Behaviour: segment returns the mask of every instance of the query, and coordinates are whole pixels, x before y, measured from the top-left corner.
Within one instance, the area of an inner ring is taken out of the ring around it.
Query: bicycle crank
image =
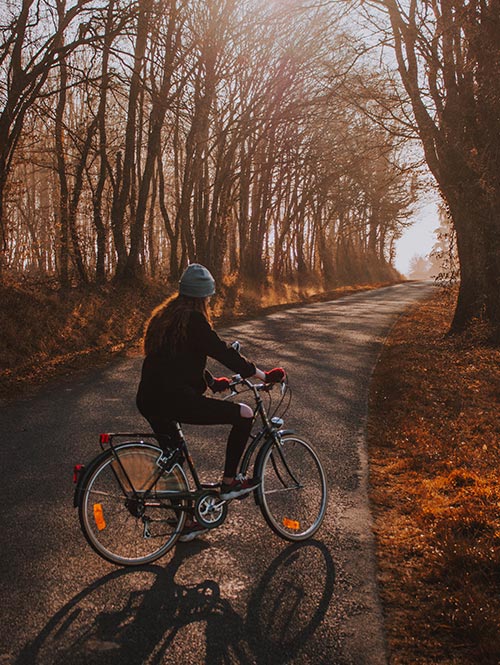
[[[194,510],[196,521],[204,527],[210,529],[220,526],[226,518],[228,509],[227,502],[221,499],[217,493],[209,490],[201,494],[196,501]]]

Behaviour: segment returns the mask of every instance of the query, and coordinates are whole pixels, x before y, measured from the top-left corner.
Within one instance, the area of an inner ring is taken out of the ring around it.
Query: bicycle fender
[[[260,449],[254,464],[254,477],[261,477],[262,469],[262,460],[270,445],[273,445],[274,441],[275,440],[271,439],[260,448]],[[281,438],[288,435],[294,434],[295,430],[290,429],[288,430],[279,430],[278,433],[279,437]],[[253,492],[254,500],[258,507],[260,504],[258,496],[258,492]]]
[[[262,466],[262,460],[264,453],[268,448],[268,444],[266,444],[261,447],[257,456],[254,464],[253,477],[256,478],[258,477],[261,478]],[[260,507],[260,503],[258,495],[258,491],[253,492],[253,497],[256,505]]]
[[[110,448],[103,451],[90,461],[88,464],[84,465],[84,469],[82,473],[80,473],[74,493],[73,502],[73,507],[78,508],[81,502],[83,493],[83,487],[85,487],[88,478],[95,468],[97,466],[108,456],[114,454]],[[143,445],[143,442],[130,440],[122,443],[115,447],[115,450],[132,445]],[[155,448],[157,447],[152,444],[147,444]],[[158,453],[161,454],[161,449],[158,448]]]
[[[109,455],[109,450],[105,450],[96,457],[88,464],[84,465],[83,472],[79,474],[76,486],[74,492],[73,500],[73,504],[74,508],[78,508],[81,502],[83,492],[83,488],[87,481],[88,476],[92,473],[96,465],[101,463],[102,459]]]

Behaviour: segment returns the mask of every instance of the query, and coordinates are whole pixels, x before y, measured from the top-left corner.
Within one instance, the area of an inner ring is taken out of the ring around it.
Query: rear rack
[[[157,443],[157,438],[153,432],[113,432],[111,433],[101,433],[99,436],[99,441],[101,449],[105,450],[107,445],[108,446],[113,449],[113,439],[120,438],[139,438],[140,442],[144,444],[144,439],[154,439]]]

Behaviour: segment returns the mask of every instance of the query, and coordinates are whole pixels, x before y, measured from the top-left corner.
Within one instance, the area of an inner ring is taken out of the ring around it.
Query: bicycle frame
[[[173,452],[173,456],[186,460],[196,489],[185,492],[180,492],[175,490],[162,492],[162,496],[166,497],[170,494],[179,499],[196,499],[198,494],[205,490],[217,487],[217,483],[202,483],[199,476],[180,425],[177,422],[178,445]],[[114,444],[112,439],[123,438],[135,438],[140,437],[140,441],[131,441],[130,443],[146,444],[145,438],[155,439],[154,434],[150,433],[115,432],[107,434],[101,434],[100,441],[102,451],[106,450],[104,444],[108,444],[124,478],[132,490],[134,498],[139,498],[139,493],[132,482],[118,454],[120,444]],[[158,471],[152,475],[148,485],[140,490],[140,495],[147,496],[161,477],[180,462],[176,459],[172,465],[167,464],[171,458],[162,453],[157,461]],[[115,477],[125,497],[129,494],[125,488],[122,481],[115,471]]]
[[[265,408],[263,400],[260,394],[263,384],[254,384],[247,379],[242,382],[252,390],[256,405],[254,411],[254,421],[258,414],[261,418],[263,426],[261,430],[254,435],[249,435],[252,440],[246,449],[240,467],[240,473],[246,475],[253,456],[257,449],[263,450],[266,446],[267,442],[272,439],[278,444],[282,436],[294,433],[294,430],[279,430],[278,426],[284,423],[280,418],[278,423],[273,423],[269,417]],[[239,394],[235,390],[234,394]]]
[[[154,433],[113,433],[100,435],[101,453],[85,467],[76,464],[74,471],[76,486],[74,498],[82,530],[91,547],[105,559],[119,565],[136,565],[156,560],[172,548],[182,533],[181,541],[191,537],[189,524],[184,539],[183,530],[189,517],[204,531],[222,526],[227,516],[231,497],[241,498],[228,492],[228,499],[221,499],[220,483],[202,483],[179,423],[176,423],[176,431],[170,441],[173,449],[163,452]],[[287,540],[298,541],[311,537],[320,527],[326,510],[327,490],[325,473],[314,449],[308,442],[293,436],[294,431],[282,429],[283,420],[277,413],[284,415],[289,403],[282,407],[288,386],[283,386],[276,407],[260,393],[271,389],[264,383],[253,383],[236,375],[230,385],[234,395],[251,389],[254,400],[250,425],[258,424],[251,435],[239,468],[244,475],[253,462],[254,498],[267,524],[279,536]],[[304,487],[311,488],[311,492],[301,492]]]
[[[134,486],[118,454],[117,447],[126,443],[146,444],[148,439],[157,439],[152,432],[143,433],[139,432],[121,433],[114,433],[100,434],[100,446],[102,451],[111,450],[123,476],[131,489],[133,497],[137,499],[147,497],[160,478],[180,461],[176,461],[169,467],[168,463],[170,459],[163,454],[157,460],[158,471],[152,475],[147,486],[139,491]],[[293,433],[293,430],[278,430],[278,423],[273,423],[268,415],[259,391],[268,388],[261,384],[253,384],[247,379],[242,381],[238,378],[238,383],[244,383],[253,393],[255,401],[254,422],[259,415],[262,421],[262,428],[255,434],[250,435],[251,441],[247,447],[240,466],[240,473],[246,474],[254,455],[258,449],[263,450],[272,438],[278,444],[281,436]],[[202,483],[190,452],[180,424],[176,423],[178,438],[178,444],[173,454],[186,460],[195,489],[182,492],[174,490],[170,491],[162,491],[162,497],[166,498],[170,496],[183,500],[187,500],[193,504],[202,493],[218,487],[219,483]],[[117,481],[125,497],[130,495],[118,473],[113,469]],[[80,472],[75,493],[75,506],[79,495],[80,483],[85,474]],[[137,439],[133,441],[126,441],[119,444],[114,443],[115,439]],[[192,510],[192,504],[185,509]],[[233,394],[238,394],[234,389],[233,383]]]

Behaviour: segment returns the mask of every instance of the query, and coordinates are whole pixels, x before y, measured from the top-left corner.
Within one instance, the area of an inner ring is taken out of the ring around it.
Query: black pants
[[[239,404],[209,398],[202,396],[184,394],[180,396],[174,396],[161,406],[143,403],[139,400],[137,405],[141,413],[149,422],[162,448],[167,449],[176,445],[175,441],[176,431],[172,421],[176,421],[186,424],[205,425],[218,424],[231,424],[232,428],[227,441],[224,475],[233,478],[237,472],[239,462],[246,446],[253,422],[253,418],[243,418],[240,414],[240,408]]]

